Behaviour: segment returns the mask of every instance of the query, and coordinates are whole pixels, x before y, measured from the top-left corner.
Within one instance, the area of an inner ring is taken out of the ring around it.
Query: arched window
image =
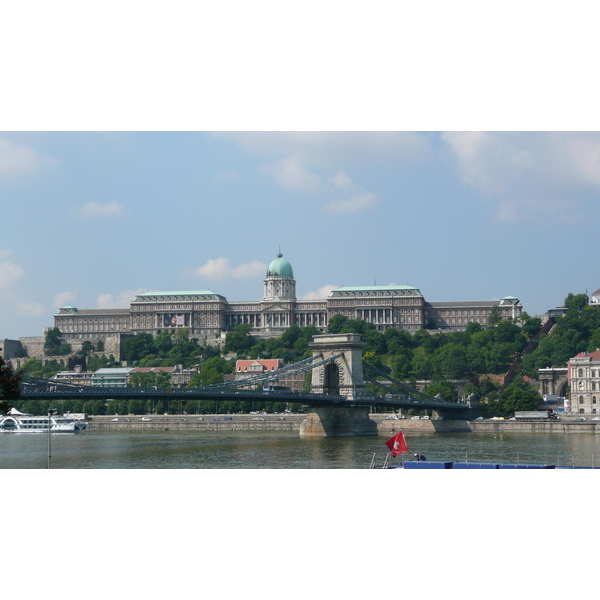
[[[584,403],[583,396],[580,396],[579,399],[579,404],[583,404]]]

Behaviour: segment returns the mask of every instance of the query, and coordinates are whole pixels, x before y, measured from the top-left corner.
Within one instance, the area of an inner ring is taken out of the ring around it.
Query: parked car
[[[256,421],[263,421],[266,420],[262,417],[254,417],[253,420]]]
[[[143,417],[139,420],[141,421],[145,421],[148,422],[153,420],[149,417]]]
[[[576,417],[572,420],[575,421],[585,421],[588,419],[585,417]]]
[[[411,417],[411,420],[418,420],[421,418],[418,416],[415,416]]]
[[[203,421],[204,420],[203,417],[198,417],[197,420],[199,421]]]
[[[431,418],[427,415],[424,416],[422,416],[421,419],[428,420]]]
[[[480,416],[475,419],[476,420],[484,420],[484,417]]]
[[[386,417],[386,420],[398,420],[398,417],[395,415],[390,415]]]
[[[595,417],[591,419],[594,421],[599,421],[600,419],[600,417]]]
[[[132,420],[128,418],[124,418],[124,421],[129,422]]]
[[[218,421],[221,419],[215,417],[210,420],[214,421]]]
[[[232,417],[228,416],[229,417],[225,417],[224,420],[227,421],[231,421],[232,419]]]
[[[115,418],[111,419],[111,422],[118,422],[119,420],[118,418]]]

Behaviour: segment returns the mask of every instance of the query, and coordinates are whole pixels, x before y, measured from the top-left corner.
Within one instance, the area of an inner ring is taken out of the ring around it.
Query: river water
[[[301,439],[297,431],[269,432],[243,432],[203,431],[184,432],[166,431],[138,432],[87,431],[77,434],[52,434],[51,467],[55,469],[368,469],[374,453],[378,464],[383,463],[387,454],[386,437]],[[415,453],[424,454],[428,460],[552,464],[575,466],[600,466],[600,437],[593,434],[491,433],[407,433],[409,456]],[[0,469],[46,469],[48,465],[48,440],[46,434],[1,433],[0,438]]]

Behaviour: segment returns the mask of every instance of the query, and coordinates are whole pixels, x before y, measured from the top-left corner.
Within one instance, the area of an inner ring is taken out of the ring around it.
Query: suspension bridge
[[[314,352],[312,356],[272,372],[209,386],[187,388],[129,387],[107,387],[85,386],[23,376],[21,383],[21,398],[26,399],[52,400],[57,399],[127,399],[142,397],[158,400],[178,401],[265,400],[283,402],[299,403],[314,410],[315,419],[319,422],[318,429],[328,421],[333,429],[347,429],[351,421],[359,424],[357,432],[349,435],[369,435],[373,433],[362,433],[369,410],[376,407],[434,410],[449,419],[469,408],[465,404],[445,401],[428,395],[409,386],[362,360],[362,349],[366,344],[360,334],[328,334],[315,336],[310,346]],[[267,391],[264,387],[292,374],[301,374],[312,370],[310,391],[275,390]],[[370,390],[366,392],[366,383],[370,383]],[[373,430],[369,424],[366,429]]]

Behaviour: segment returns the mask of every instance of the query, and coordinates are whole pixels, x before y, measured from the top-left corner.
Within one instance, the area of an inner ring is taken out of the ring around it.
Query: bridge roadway
[[[399,408],[415,408],[458,411],[467,409],[467,405],[439,400],[427,401],[413,398],[409,396],[389,394],[385,397],[365,394],[361,395],[356,400],[347,400],[344,396],[332,394],[320,394],[307,392],[242,390],[233,388],[212,389],[208,388],[114,388],[84,386],[24,385],[21,392],[21,399],[53,400],[68,399],[80,400],[97,399],[129,399],[139,397],[151,398],[156,400],[183,401],[197,400],[202,401],[250,401],[255,400],[298,403],[314,407],[333,406],[355,407],[363,406]]]

